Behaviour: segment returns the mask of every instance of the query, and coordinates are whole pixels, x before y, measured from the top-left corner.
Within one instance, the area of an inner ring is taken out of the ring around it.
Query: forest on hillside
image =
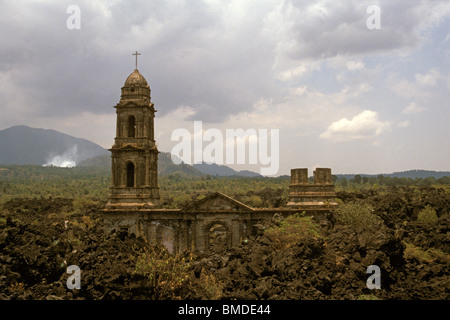
[[[76,167],[72,168],[46,167],[31,165],[2,165],[0,169],[0,204],[15,197],[38,198],[87,198],[106,203],[109,192],[110,182],[110,169],[103,167]],[[160,195],[164,208],[179,208],[192,201],[201,199],[211,192],[221,192],[253,207],[278,207],[287,204],[290,179],[288,176],[273,177],[242,177],[238,176],[222,177],[207,175],[191,175],[184,172],[172,172],[172,173],[159,176]],[[379,175],[375,177],[368,177],[356,175],[351,179],[333,177],[336,192],[354,192],[368,190],[379,190],[383,192],[393,187],[408,187],[413,188],[438,186],[444,188],[450,188],[450,177],[445,176],[438,179],[433,177],[419,178],[402,178]]]

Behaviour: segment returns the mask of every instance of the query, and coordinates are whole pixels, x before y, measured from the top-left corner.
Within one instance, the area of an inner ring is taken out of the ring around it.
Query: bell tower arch
[[[137,210],[147,208],[160,208],[160,200],[157,171],[158,151],[154,138],[154,120],[156,109],[151,101],[150,88],[146,80],[136,68],[127,78],[121,90],[121,97],[119,103],[115,106],[116,112],[116,135],[114,144],[110,150],[112,161],[111,173],[112,175],[109,200],[106,206],[106,210]]]

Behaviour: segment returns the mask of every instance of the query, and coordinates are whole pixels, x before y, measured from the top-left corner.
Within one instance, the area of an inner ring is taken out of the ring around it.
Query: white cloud
[[[298,63],[294,66],[278,73],[277,78],[278,80],[283,81],[289,81],[296,80],[313,71],[318,69],[317,63],[305,63],[303,62],[299,64]]]
[[[407,120],[405,121],[400,122],[396,125],[400,128],[407,128],[410,124],[411,123]]]
[[[351,140],[373,138],[371,137],[377,136],[389,128],[390,126],[389,122],[379,121],[377,112],[370,110],[365,110],[350,120],[343,118],[332,123],[325,132],[320,135],[321,138],[339,141],[347,141]]]
[[[441,74],[436,68],[432,68],[424,74],[416,73],[414,76],[414,81],[410,81],[405,79],[400,79],[395,75],[389,75],[388,80],[389,88],[399,96],[406,98],[430,98],[433,92],[432,87],[436,86],[440,80],[447,81],[450,87],[450,77],[446,77]]]
[[[418,114],[423,112],[426,108],[420,106],[415,103],[412,103],[402,110],[403,115],[404,114]]]
[[[393,92],[394,91],[398,96],[409,98],[413,97],[418,96],[420,91],[418,91],[415,84],[407,80],[401,80],[399,81],[392,78],[390,82],[393,84],[389,86]]]
[[[437,82],[443,76],[434,68],[427,73],[425,74],[418,74],[420,73],[415,74],[415,78],[416,82],[417,83],[424,86],[434,86]]]
[[[364,63],[360,62],[350,61],[349,60],[346,64],[347,69],[351,71],[359,70],[364,68]]]

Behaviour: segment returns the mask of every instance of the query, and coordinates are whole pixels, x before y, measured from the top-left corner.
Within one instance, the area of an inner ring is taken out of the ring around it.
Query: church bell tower
[[[112,175],[109,199],[105,210],[134,210],[160,208],[160,202],[157,167],[158,161],[158,152],[154,137],[154,119],[156,111],[151,101],[150,88],[146,80],[137,69],[137,59],[136,62],[136,69],[129,75],[121,89],[121,97],[119,103],[115,106],[117,117],[115,142],[111,149],[112,167]],[[138,54],[136,51],[136,60]]]

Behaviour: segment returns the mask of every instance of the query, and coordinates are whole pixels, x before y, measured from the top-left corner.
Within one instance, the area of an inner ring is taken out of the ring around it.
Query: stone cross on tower
[[[131,55],[135,55],[136,57],[136,70],[137,68],[137,61],[138,55],[141,55],[141,52],[140,54],[137,50],[136,52]]]

